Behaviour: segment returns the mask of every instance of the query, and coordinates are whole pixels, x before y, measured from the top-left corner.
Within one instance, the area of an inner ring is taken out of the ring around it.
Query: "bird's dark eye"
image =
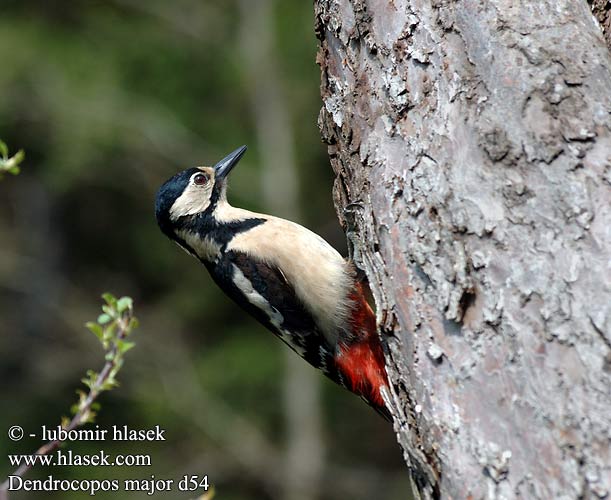
[[[205,185],[208,181],[209,180],[209,176],[204,173],[199,173],[194,176],[193,181],[195,185]]]

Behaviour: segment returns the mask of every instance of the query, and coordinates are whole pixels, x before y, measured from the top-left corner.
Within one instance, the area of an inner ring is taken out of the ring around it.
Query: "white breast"
[[[348,266],[340,254],[318,235],[295,223],[278,218],[254,213],[227,206],[216,215],[220,219],[226,217],[235,220],[236,216],[240,218],[260,217],[266,219],[266,222],[234,237],[228,245],[228,250],[236,250],[263,259],[269,264],[277,266],[294,287],[298,297],[314,318],[331,345],[335,344],[339,330],[344,327],[349,311],[348,297],[352,283],[352,277]]]

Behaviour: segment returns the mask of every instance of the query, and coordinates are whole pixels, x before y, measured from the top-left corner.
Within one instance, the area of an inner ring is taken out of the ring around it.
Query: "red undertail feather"
[[[358,282],[354,291],[350,297],[354,304],[352,315],[350,319],[351,328],[354,338],[347,344],[340,345],[340,351],[336,356],[336,362],[345,380],[346,384],[351,391],[362,396],[375,408],[383,414],[388,415],[381,393],[381,389],[388,386],[383,350],[377,333],[375,316],[365,297],[362,285]]]

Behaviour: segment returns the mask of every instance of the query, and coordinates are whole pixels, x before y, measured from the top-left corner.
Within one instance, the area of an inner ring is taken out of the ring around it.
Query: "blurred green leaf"
[[[117,343],[118,348],[121,353],[124,354],[135,346],[135,342],[130,342],[119,340]]]
[[[92,322],[87,322],[85,325],[91,332],[95,334],[97,338],[101,341],[103,338],[103,328],[100,323],[99,318],[98,319],[98,323]]]
[[[98,316],[97,320],[100,325],[103,325],[109,323],[111,320],[112,319],[110,315],[106,313],[105,313]]]
[[[19,150],[16,154],[11,157],[8,156],[8,147],[4,142],[0,140],[0,180],[3,173],[9,173],[13,175],[19,174],[20,172],[19,164],[24,160],[25,154],[23,150]]]
[[[129,297],[121,297],[117,302],[116,307],[119,313],[122,313],[128,309],[132,309],[133,305],[133,300]]]
[[[102,297],[110,307],[115,308],[117,304],[117,300],[113,294],[109,293],[105,293],[101,295],[103,296]]]

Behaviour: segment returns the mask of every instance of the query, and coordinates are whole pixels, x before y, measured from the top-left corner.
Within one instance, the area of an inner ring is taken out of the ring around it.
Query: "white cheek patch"
[[[197,186],[190,184],[180,196],[175,201],[169,211],[171,221],[172,220],[176,220],[181,217],[189,215],[193,215],[205,211],[210,204],[210,200],[212,192],[212,183],[206,186]]]

